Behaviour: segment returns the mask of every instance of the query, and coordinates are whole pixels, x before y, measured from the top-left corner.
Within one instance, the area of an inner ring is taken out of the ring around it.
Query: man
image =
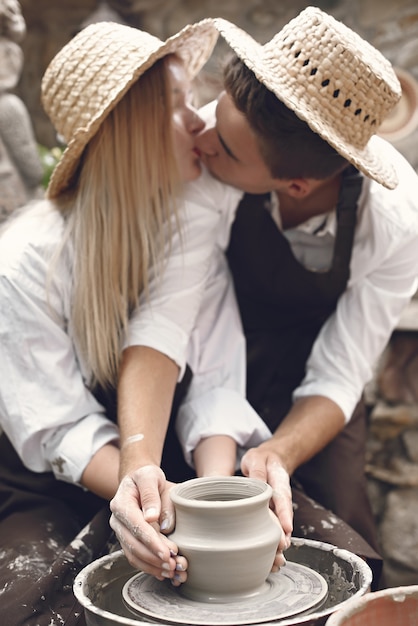
[[[374,135],[400,96],[400,86],[389,63],[378,52],[349,29],[321,11],[311,6],[288,24],[264,47],[226,20],[215,20],[220,31],[237,56],[227,65],[224,91],[217,102],[216,126],[201,135],[198,144],[203,161],[214,176],[247,192],[238,208],[227,253],[233,276],[247,342],[248,372],[247,397],[274,435],[245,454],[240,465],[245,475],[262,477],[275,488],[274,506],[287,535],[293,529],[288,477],[294,479],[295,533],[318,539],[333,536],[327,526],[339,521],[324,513],[306,494],[337,515],[355,529],[370,545],[355,546],[347,536],[343,545],[371,559],[377,558],[374,523],[367,497],[364,474],[365,414],[361,399],[364,384],[371,378],[373,365],[386,344],[402,310],[415,291],[418,272],[418,212],[416,204],[418,181],[415,172],[393,148]],[[133,554],[140,547],[115,524],[119,536]],[[112,508],[117,518],[121,502],[117,498]],[[159,510],[154,494],[149,501]],[[157,553],[157,544],[148,544]]]
[[[244,473],[260,472],[268,480],[270,463],[278,463],[305,488],[307,494],[345,520],[377,549],[373,518],[367,498],[364,467],[366,417],[360,396],[404,306],[416,290],[417,256],[414,250],[417,240],[416,174],[393,149],[373,135],[384,117],[400,96],[395,74],[387,61],[363,40],[317,8],[307,8],[264,47],[254,43],[234,26],[218,20],[220,31],[237,55],[225,68],[225,90],[218,100],[215,129],[205,131],[198,142],[204,162],[215,176],[248,192],[239,206],[227,250],[247,340],[248,377],[247,398],[274,433],[272,439],[249,451],[243,460]]]

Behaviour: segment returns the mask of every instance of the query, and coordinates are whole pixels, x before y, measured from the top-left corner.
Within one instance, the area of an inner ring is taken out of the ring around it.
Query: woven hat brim
[[[265,58],[263,46],[256,41],[247,33],[227,20],[217,17],[214,22],[221,35],[236,54],[255,75],[259,81],[271,91],[289,108],[315,132],[326,141],[341,155],[367,176],[390,189],[394,189],[398,183],[398,179],[394,165],[383,158],[380,153],[380,142],[377,137],[372,137],[364,149],[360,151],[328,130],[327,125],[320,123],[316,110],[304,102],[297,99],[289,88],[285,80],[285,71],[281,77],[276,66],[272,66],[270,61]]]
[[[59,161],[51,175],[46,193],[47,197],[51,199],[55,198],[69,186],[79,165],[80,158],[87,144],[95,134],[104,120],[133,84],[157,61],[168,54],[177,53],[183,60],[186,71],[190,79],[194,78],[210,57],[218,38],[218,32],[211,19],[205,19],[197,23],[185,26],[181,31],[160,43],[144,62],[132,70],[131,74],[121,81],[119,88],[113,94],[107,105],[86,128],[80,128],[69,141]]]

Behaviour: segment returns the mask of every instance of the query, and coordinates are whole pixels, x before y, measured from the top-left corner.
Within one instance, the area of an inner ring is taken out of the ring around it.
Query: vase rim
[[[227,477],[214,477],[194,478],[176,485],[170,492],[170,496],[174,504],[186,506],[192,504],[196,508],[213,508],[216,502],[216,509],[247,506],[249,501],[253,503],[266,500],[269,501],[273,493],[270,485],[260,479],[237,476]],[[229,499],[224,499],[227,495],[236,496]]]

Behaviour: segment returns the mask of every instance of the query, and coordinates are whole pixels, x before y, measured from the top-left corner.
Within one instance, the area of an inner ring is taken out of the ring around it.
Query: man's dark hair
[[[304,178],[324,179],[342,171],[348,164],[347,160],[343,157],[314,131],[257,79],[255,75],[237,55],[233,55],[227,62],[224,68],[224,84],[226,90],[232,98],[237,109],[245,115],[258,140],[261,154],[273,177],[281,179]]]

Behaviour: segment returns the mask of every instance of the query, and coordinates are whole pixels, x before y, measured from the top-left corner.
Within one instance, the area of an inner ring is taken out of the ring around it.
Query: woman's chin
[[[196,159],[196,161],[188,168],[187,172],[183,172],[183,181],[184,183],[191,182],[197,179],[200,175],[202,171],[202,165],[200,161],[201,160]]]

